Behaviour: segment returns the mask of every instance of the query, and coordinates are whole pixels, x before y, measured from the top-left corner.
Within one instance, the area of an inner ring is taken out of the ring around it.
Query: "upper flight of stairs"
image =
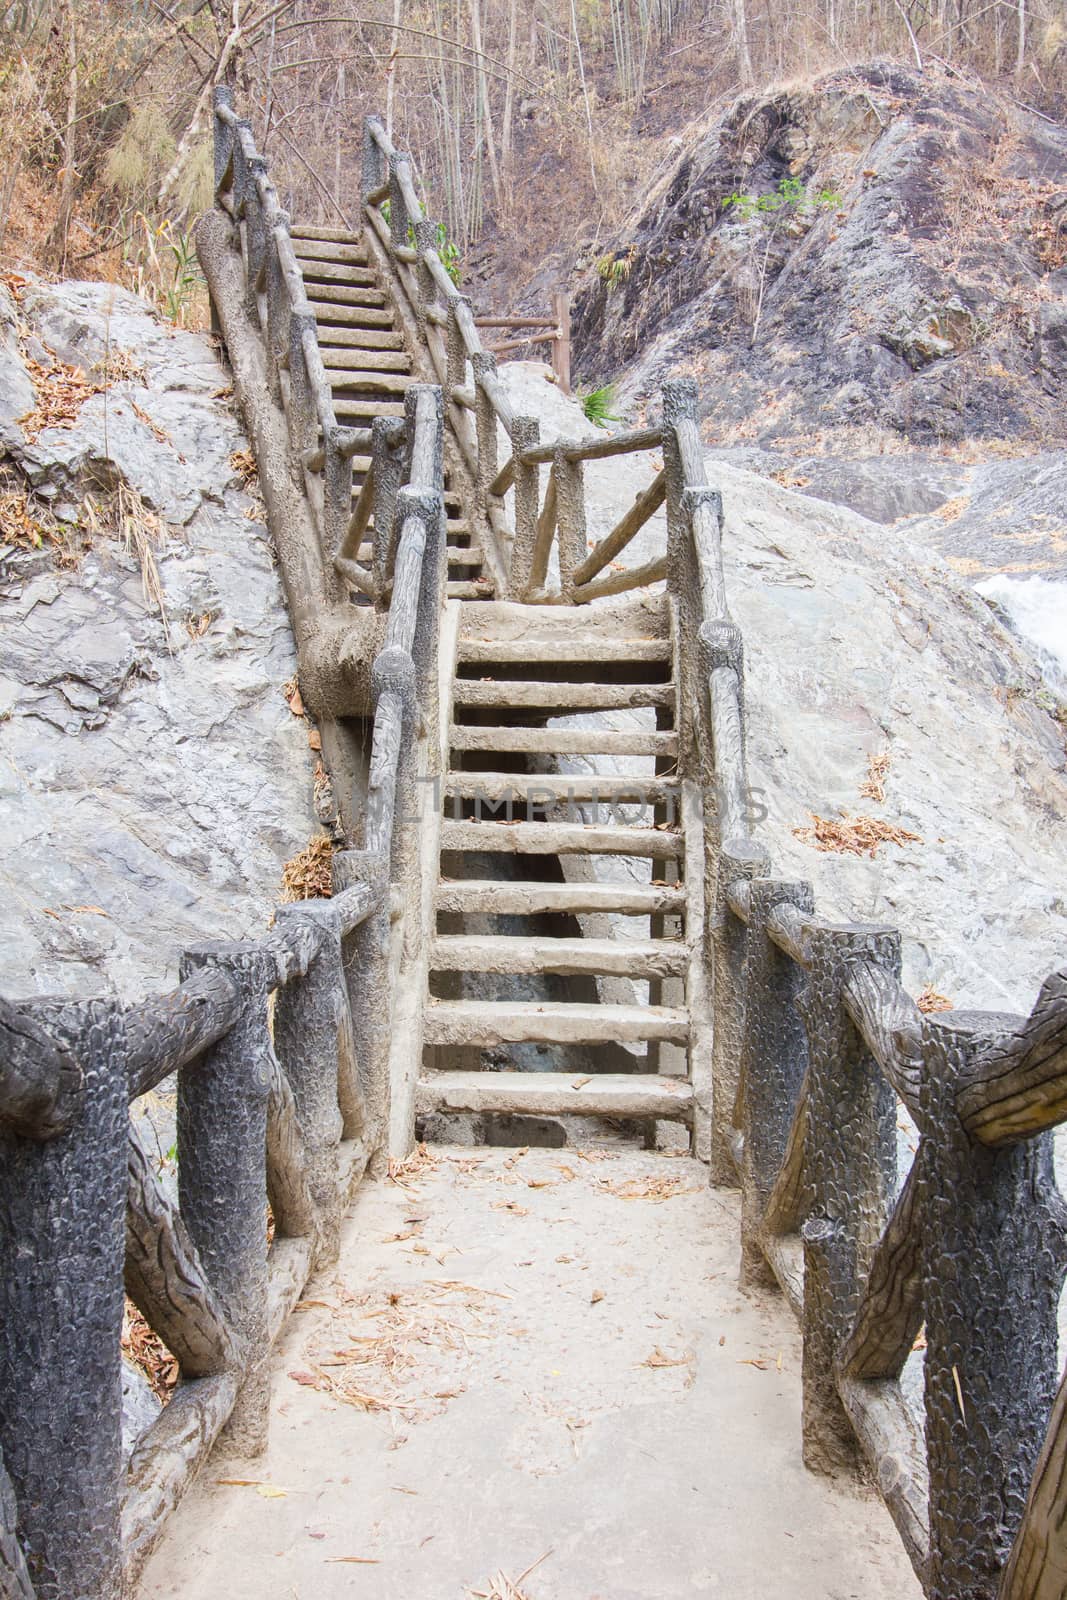
[[[676,689],[666,611],[658,619],[661,637],[640,637],[597,626],[597,609],[489,604],[462,609],[449,732],[436,911],[424,1022],[424,1066],[417,1093],[418,1112],[561,1117],[585,1114],[626,1122],[691,1121],[689,976],[701,914],[691,901],[700,872],[686,873],[685,798],[677,776]],[[692,837],[698,862],[703,838]]]
[[[401,417],[407,388],[418,379],[389,295],[384,291],[378,271],[369,259],[364,238],[339,229],[293,226],[291,236],[317,326],[318,339],[338,422],[357,429],[369,428],[375,417]],[[492,596],[492,585],[483,571],[482,554],[446,461],[445,490],[449,598],[479,600]],[[370,463],[369,455],[353,457],[353,497],[357,498]],[[361,547],[357,558],[367,565],[372,554],[369,541]]]

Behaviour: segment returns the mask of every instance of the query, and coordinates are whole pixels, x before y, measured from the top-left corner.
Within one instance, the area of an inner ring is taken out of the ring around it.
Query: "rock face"
[[[135,296],[104,284],[29,285],[17,310],[22,353],[46,366],[54,355],[85,370],[122,373],[84,403],[72,428],[48,427],[31,443],[18,421],[35,401],[16,335],[16,307],[0,308],[0,434],[10,454],[6,487],[29,484],[69,530],[63,555],[4,542],[0,579],[0,883],[7,909],[0,931],[5,993],[85,994],[113,990],[130,1000],[174,982],[182,947],[209,938],[234,938],[260,930],[278,898],[282,864],[315,832],[314,771],[305,724],[291,714],[282,690],[296,666],[283,595],[257,504],[230,458],[246,444],[232,411],[226,375],[207,338],[164,327]],[[146,595],[142,563],[157,572],[161,606]]]
[[[627,397],[647,398],[672,371],[700,377],[711,437],[725,443],[808,444],[830,434],[858,455],[882,432],[929,444],[973,438],[1063,443],[1062,385],[1067,377],[1067,131],[1000,99],[975,81],[876,65],[831,74],[813,84],[746,96],[691,128],[683,147],[577,294],[574,323],[579,372],[588,382],[620,379]]]
[[[1067,941],[1067,771],[1063,726],[1054,716],[1035,661],[938,555],[911,543],[897,531],[708,455],[708,478],[724,494],[727,597],[745,638],[750,782],[764,819],[755,831],[769,847],[777,875],[811,879],[823,915],[891,923],[905,936],[905,980],[914,993],[928,983],[961,1006],[1028,1011],[1044,976],[1062,963]],[[902,845],[882,844],[874,858],[817,851],[793,831],[811,826],[811,813],[830,819],[867,814],[920,836]],[[517,410],[540,416],[542,439],[587,432],[580,410],[545,379],[543,367],[513,364],[500,368]],[[586,463],[591,540],[611,526],[650,479],[648,456]],[[663,547],[663,526],[650,524],[623,559],[635,567]],[[888,756],[883,802],[862,795],[871,756]],[[640,713],[600,714],[632,724]]]

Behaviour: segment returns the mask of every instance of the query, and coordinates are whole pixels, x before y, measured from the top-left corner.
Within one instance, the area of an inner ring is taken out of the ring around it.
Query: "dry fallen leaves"
[[[142,1371],[157,1398],[164,1404],[169,1401],[179,1376],[179,1364],[133,1303],[127,1298],[125,1305],[121,1343],[122,1350],[129,1360]]]
[[[289,903],[316,898],[328,898],[332,896],[332,869],[333,843],[327,835],[321,835],[312,839],[305,848],[285,863],[282,876],[283,901]]]
[[[658,1345],[640,1365],[652,1368],[666,1368],[686,1366],[693,1360],[692,1352],[685,1352],[678,1356],[669,1356]]]
[[[92,396],[102,392],[105,384],[89,379],[81,369],[56,360],[49,369],[30,358],[25,363],[34,388],[37,402],[33,410],[18,419],[27,439],[31,444],[48,428],[70,428],[75,424],[83,404]]]
[[[516,1579],[511,1579],[501,1570],[490,1578],[487,1587],[467,1591],[468,1600],[529,1600],[529,1595],[520,1587],[525,1580],[553,1552],[549,1550],[523,1570]]]
[[[884,820],[862,815],[851,817],[844,813],[839,819],[827,819],[809,812],[814,826],[810,828],[796,828],[792,830],[795,837],[823,853],[841,853],[874,858],[879,846],[885,842],[901,846],[909,842],[923,843],[920,836]]]
[[[919,1011],[928,1014],[949,1011],[954,1009],[954,1004],[952,1000],[937,991],[930,985],[925,985],[916,998],[916,1005]]]
[[[626,1180],[620,1183],[613,1183],[605,1178],[595,1179],[595,1186],[600,1192],[607,1193],[624,1200],[648,1200],[654,1203],[659,1203],[684,1194],[698,1192],[701,1186],[686,1183],[679,1177],[665,1175],[646,1179],[636,1178]]]
[[[859,791],[861,796],[881,803],[885,798],[885,779],[888,773],[891,759],[888,751],[869,755],[867,776]]]

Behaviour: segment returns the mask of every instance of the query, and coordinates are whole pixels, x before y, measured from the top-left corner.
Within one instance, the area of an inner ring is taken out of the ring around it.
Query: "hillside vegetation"
[[[940,0],[904,7],[896,0],[819,0],[803,9],[782,0],[761,9],[744,0],[443,0],[20,0],[0,6],[0,260],[71,275],[118,278],[149,293],[173,320],[188,321],[203,312],[188,248],[189,226],[210,195],[209,106],[213,83],[233,82],[288,205],[306,220],[347,223],[357,215],[362,115],[377,108],[413,155],[437,211],[483,295],[507,297],[561,242],[591,249],[617,228],[671,141],[691,121],[750,85],[801,79],[878,54],[935,69],[941,63],[975,72],[1048,115],[1063,114],[1067,53],[1060,0]]]

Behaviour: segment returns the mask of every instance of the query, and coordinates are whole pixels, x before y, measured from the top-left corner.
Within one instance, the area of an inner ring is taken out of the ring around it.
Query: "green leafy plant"
[[[168,320],[176,324],[183,324],[189,306],[203,282],[191,235],[180,232],[168,239],[168,245],[174,262],[172,278],[164,293],[164,312]]]
[[[435,247],[441,262],[453,283],[458,287],[461,282],[462,273],[460,252],[456,245],[449,237],[446,226],[443,222],[438,222],[435,227]],[[391,217],[391,202],[387,199],[381,203],[380,210],[384,220],[389,225]],[[416,244],[415,234],[413,225],[409,223],[408,230],[408,244],[414,249]]]
[[[841,195],[827,188],[809,189],[798,177],[784,177],[771,191],[759,196],[735,192],[725,197],[724,206],[730,208],[746,222],[758,218],[767,225],[766,236],[761,258],[755,262],[756,283],[750,343],[755,344],[762,313],[772,247],[781,229],[800,216],[842,205]]]
[[[603,256],[597,262],[597,273],[608,286],[609,291],[617,287],[629,278],[636,258],[636,245],[631,245],[628,251],[621,255],[610,253]]]
[[[782,214],[791,215],[804,214],[840,206],[843,198],[834,190],[823,188],[811,190],[798,177],[787,177],[780,180],[775,189],[759,196],[735,192],[725,197],[724,206],[731,207],[746,221],[757,215],[774,217],[781,220]]]
[[[613,411],[617,401],[615,387],[610,383],[589,391],[579,391],[577,397],[586,418],[597,426],[606,428],[611,422],[618,422],[623,419]]]

